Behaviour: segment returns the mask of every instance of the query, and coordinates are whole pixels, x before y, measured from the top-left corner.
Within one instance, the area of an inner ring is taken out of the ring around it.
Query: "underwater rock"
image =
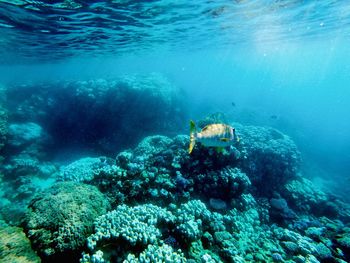
[[[286,200],[282,198],[271,198],[270,201],[271,209],[270,211],[271,217],[277,218],[275,219],[280,220],[288,220],[296,218],[297,216],[294,211],[290,209],[288,205]]]
[[[66,81],[46,83],[39,85],[23,85],[13,86],[7,91],[11,101],[10,107],[13,119],[17,121],[30,121],[38,123],[43,126],[54,139],[56,149],[65,146],[92,147],[96,150],[103,150],[106,155],[134,144],[146,135],[157,133],[177,132],[185,119],[184,102],[184,93],[167,80],[163,75],[154,73],[147,75],[127,75],[114,79],[98,79],[86,81]]]
[[[42,127],[36,123],[30,122],[26,122],[28,123],[13,123],[9,125],[8,132],[9,139],[8,140],[8,144],[15,147],[21,147],[29,144],[34,143],[39,140],[40,140],[44,133]]]
[[[19,262],[28,263],[37,263],[41,262],[40,259],[32,249],[30,243],[28,239],[21,228],[8,226],[0,226],[0,262],[5,263],[21,263]]]
[[[85,240],[92,230],[94,220],[100,215],[106,213],[109,206],[104,197],[95,187],[71,182],[65,182],[61,183],[57,183],[34,198],[29,206],[25,221],[25,230],[32,243],[33,248],[35,249],[44,261],[49,261],[66,258],[74,258],[78,250],[84,246]]]
[[[224,210],[228,207],[227,206],[226,202],[220,199],[212,198],[210,198],[209,201],[210,206],[214,209],[217,210]]]

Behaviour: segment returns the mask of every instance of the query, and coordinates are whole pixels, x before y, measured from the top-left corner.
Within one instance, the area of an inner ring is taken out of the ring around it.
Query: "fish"
[[[224,148],[232,145],[236,143],[241,139],[237,136],[235,132],[235,128],[234,128],[229,125],[220,123],[210,124],[206,126],[199,132],[196,131],[196,127],[194,121],[190,120],[190,142],[188,151],[190,155],[192,152],[196,142],[199,142],[206,147],[217,147],[217,149]]]

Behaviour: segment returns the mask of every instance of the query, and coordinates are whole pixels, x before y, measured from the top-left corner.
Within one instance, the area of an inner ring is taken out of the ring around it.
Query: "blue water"
[[[141,1],[123,0],[107,1],[49,0],[37,1],[21,0],[11,1],[1,0],[0,5],[0,85],[8,89],[22,85],[38,87],[46,83],[103,79],[112,79],[125,75],[159,73],[181,90],[183,97],[173,107],[175,115],[179,107],[183,110],[170,129],[149,120],[134,127],[140,131],[139,137],[129,136],[130,130],[122,128],[129,119],[122,118],[123,112],[110,118],[121,119],[112,127],[121,127],[122,132],[105,131],[103,122],[99,127],[81,126],[85,129],[71,134],[62,132],[60,140],[52,145],[45,161],[55,160],[62,165],[86,155],[116,154],[123,149],[135,147],[142,137],[157,133],[152,127],[159,127],[161,135],[188,134],[188,119],[199,119],[216,112],[223,113],[229,121],[248,125],[272,127],[291,137],[302,154],[301,173],[325,191],[332,193],[346,202],[350,201],[348,194],[350,189],[350,87],[350,2],[337,0],[313,1],[292,0],[280,1],[276,0],[194,1]],[[118,137],[112,146],[97,148],[91,142],[96,139],[112,138],[114,133]],[[9,123],[24,120],[9,111]],[[9,108],[14,109],[18,98],[7,97]],[[83,137],[89,130],[98,130],[85,140],[79,141],[79,137]],[[40,178],[34,177],[33,182],[40,182],[40,187],[45,188]],[[71,120],[71,123],[84,122],[84,113],[81,119]],[[64,106],[56,105],[58,114]],[[134,105],[144,105],[136,101]],[[132,111],[126,107],[125,111]]]

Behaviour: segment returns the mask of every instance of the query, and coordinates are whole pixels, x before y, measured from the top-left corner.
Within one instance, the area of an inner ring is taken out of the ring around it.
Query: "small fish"
[[[277,119],[277,115],[271,115],[270,118],[273,119]]]
[[[228,125],[219,123],[215,124],[210,124],[204,127],[200,132],[196,132],[195,122],[190,121],[190,143],[188,151],[189,151],[190,155],[192,151],[196,142],[200,142],[202,144],[207,147],[212,147],[223,148],[231,145],[239,141],[238,137],[235,133],[235,128]]]
[[[231,104],[234,108],[236,106],[235,102],[231,102]]]

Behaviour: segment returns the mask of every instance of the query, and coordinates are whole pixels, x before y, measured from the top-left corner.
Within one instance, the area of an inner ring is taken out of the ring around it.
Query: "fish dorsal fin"
[[[201,130],[202,132],[208,129],[211,124],[207,125]]]

